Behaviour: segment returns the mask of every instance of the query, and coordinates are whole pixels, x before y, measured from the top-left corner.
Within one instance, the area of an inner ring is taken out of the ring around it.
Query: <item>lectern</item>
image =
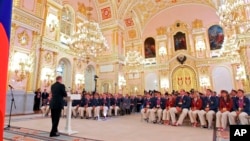
[[[66,125],[64,130],[60,131],[60,133],[70,135],[78,133],[78,131],[73,131],[71,128],[71,119],[72,109],[71,111],[72,107],[72,100],[79,100],[81,99],[81,95],[79,94],[68,94],[67,99],[66,97],[67,103],[67,114]]]

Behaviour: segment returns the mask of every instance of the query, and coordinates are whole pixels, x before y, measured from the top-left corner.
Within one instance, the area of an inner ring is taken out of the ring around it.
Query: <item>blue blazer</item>
[[[166,105],[166,99],[162,98],[160,98],[160,107],[161,109],[165,109]],[[153,102],[155,109],[157,106],[157,102],[158,98],[154,98],[154,104]]]
[[[81,100],[73,100],[72,102],[72,106],[76,106],[81,104]]]
[[[149,103],[149,107],[150,109],[154,108],[155,103],[155,99],[154,98],[146,99],[148,98],[144,99],[143,103],[143,107],[146,108],[147,104],[148,103]]]
[[[111,101],[111,106],[117,105],[115,106],[120,106],[121,100],[122,99],[117,98],[117,100],[114,99],[116,98],[112,98]]]
[[[110,99],[109,98],[106,98],[106,102],[104,101],[104,98],[99,99],[99,106],[107,106],[109,108],[110,107]],[[104,103],[105,102],[105,103]]]
[[[242,111],[248,113],[246,114],[250,115],[250,102],[248,98],[246,97],[243,98],[244,106],[243,104],[244,107]],[[239,98],[237,98],[239,97],[235,98],[233,106],[233,111],[238,111],[239,105]]]
[[[175,103],[175,107],[181,107],[183,109],[184,108],[188,108],[189,109],[191,105],[191,98],[188,96],[184,95],[181,103],[181,96],[178,96],[176,99]]]
[[[217,112],[219,104],[219,102],[217,98],[218,97],[211,96],[210,99],[207,97],[204,98],[202,102],[203,102],[202,110],[203,108],[204,110],[207,106],[208,105],[209,105],[209,109],[214,111]]]
[[[91,102],[92,104],[92,106],[99,106],[99,100],[95,98],[93,98]]]

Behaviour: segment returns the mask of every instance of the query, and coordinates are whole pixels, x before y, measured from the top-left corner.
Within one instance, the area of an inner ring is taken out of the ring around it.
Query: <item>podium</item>
[[[81,99],[81,95],[79,94],[68,94],[67,99],[66,97],[67,101],[67,114],[66,114],[67,116],[65,129],[61,131],[60,132],[60,133],[70,135],[78,133],[78,131],[73,131],[71,128],[71,121],[72,109],[71,111],[72,107],[72,100],[79,100]]]

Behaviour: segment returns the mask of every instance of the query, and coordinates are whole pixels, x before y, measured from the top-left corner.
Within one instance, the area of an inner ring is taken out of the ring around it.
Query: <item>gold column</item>
[[[238,64],[234,63],[235,64],[231,64],[233,76],[233,80],[234,88],[237,89],[238,89],[238,86],[236,82],[238,81],[235,79],[236,75],[236,69]]]
[[[40,88],[41,84],[41,71],[43,63],[42,62],[42,57],[44,50],[43,48],[39,48],[39,61],[38,65],[39,63],[38,68],[37,76],[39,76],[35,79],[37,79],[36,87],[37,88],[35,89]]]
[[[250,89],[249,78],[246,76],[249,76],[249,72],[248,67],[249,69],[248,64],[248,59],[249,59],[247,55],[246,46],[244,46],[240,48],[240,55],[243,66],[244,64],[245,71],[246,79],[242,80],[242,83],[245,91],[248,92],[250,91]]]
[[[145,78],[144,80],[145,76],[144,78],[144,72],[142,70],[141,75],[141,86],[140,95],[144,95],[145,85]]]
[[[30,73],[33,72],[34,72],[35,68],[36,58],[36,47],[40,40],[39,36],[37,32],[33,31],[32,33],[33,37],[32,42],[31,53],[30,51],[29,59],[31,59],[30,70],[30,72],[27,79],[27,84],[26,91],[28,92],[32,92],[33,90],[33,85],[35,80],[34,79],[34,73]]]
[[[9,59],[8,66],[12,66],[11,65],[11,62],[13,58],[14,52],[14,41],[16,40],[10,40],[9,51],[9,58],[8,56]],[[11,33],[10,37],[11,35],[10,39],[14,39],[16,35],[16,30],[18,26],[14,23],[12,23],[11,28]],[[11,73],[10,67],[8,69],[8,74],[7,78],[8,82],[11,80],[9,80],[11,76],[12,71]],[[6,86],[7,88],[7,85]]]

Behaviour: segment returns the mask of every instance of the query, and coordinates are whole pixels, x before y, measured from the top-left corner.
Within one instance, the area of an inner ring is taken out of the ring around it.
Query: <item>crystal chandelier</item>
[[[247,18],[248,11],[245,9],[248,4],[249,6],[249,1],[247,0],[224,0],[223,4],[219,7],[217,13],[219,16],[220,20],[220,24],[226,26],[233,26],[244,23],[248,17]]]
[[[84,21],[77,24],[77,30],[71,37],[68,43],[70,48],[75,54],[81,58],[87,59],[86,60],[88,64],[89,60],[90,59],[99,55],[104,51],[105,51],[109,48],[106,40],[101,31],[99,24],[95,22],[90,20],[91,12],[93,9],[92,7],[87,7],[87,15],[88,19]]]
[[[76,52],[79,57],[84,57],[91,56],[95,57],[104,51],[108,49],[108,45],[106,40],[102,33],[98,23],[93,22],[89,21],[85,21],[83,22],[78,24],[77,27],[78,31],[73,34],[71,39],[69,43],[70,44],[70,48],[75,52]]]
[[[140,67],[144,64],[144,59],[141,55],[140,52],[137,51],[133,49],[133,50],[128,51],[126,54],[125,63],[126,67],[128,70],[128,72],[139,72]],[[132,48],[134,48],[133,45],[132,43]]]

